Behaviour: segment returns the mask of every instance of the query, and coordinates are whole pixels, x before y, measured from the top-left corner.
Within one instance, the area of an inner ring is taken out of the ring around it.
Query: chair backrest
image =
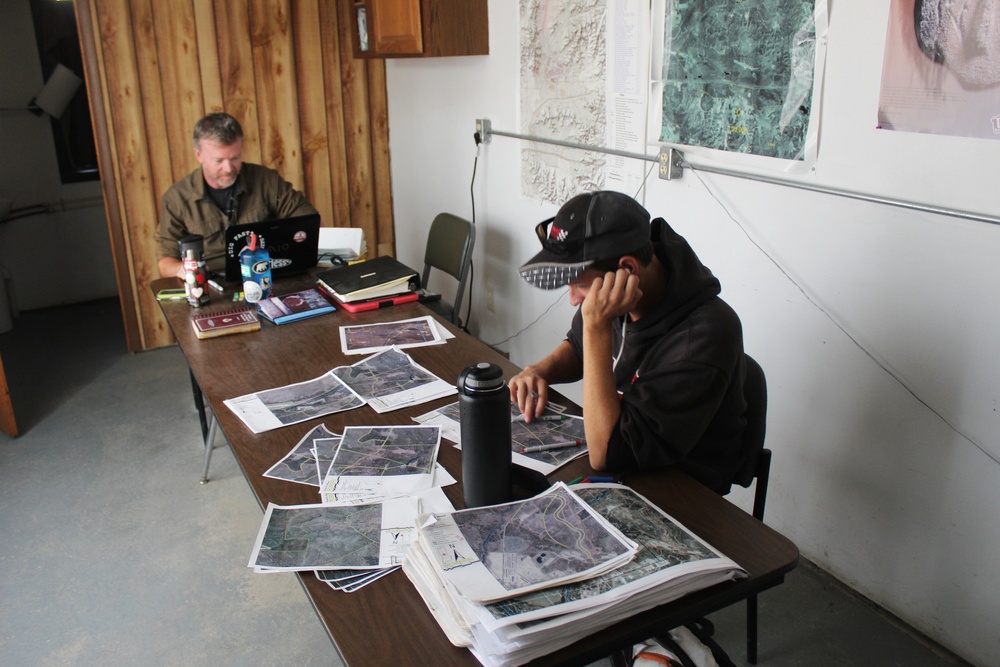
[[[449,213],[441,213],[436,216],[431,225],[426,246],[422,279],[422,285],[426,287],[432,267],[450,275],[458,281],[457,293],[452,302],[453,313],[451,317],[452,322],[458,323],[458,315],[465,290],[475,242],[476,227],[467,220]]]
[[[734,478],[734,482],[748,488],[757,475],[765,439],[767,404],[767,388],[765,375],[760,365],[749,355],[745,355],[746,365],[746,373],[744,385],[744,397],[747,403],[746,417],[747,421],[743,437],[745,457],[744,461]]]

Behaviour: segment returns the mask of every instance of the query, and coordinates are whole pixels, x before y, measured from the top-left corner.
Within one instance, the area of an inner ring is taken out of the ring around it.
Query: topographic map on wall
[[[606,44],[605,35],[607,0],[582,0],[575,2],[555,2],[548,0],[521,0],[521,125],[523,133],[595,146],[604,145],[606,122],[605,107]],[[582,191],[603,189],[606,156],[600,153],[536,143],[526,145],[521,154],[522,193],[555,204],[560,204]]]
[[[688,0],[666,0],[663,61],[663,107],[661,141],[792,160],[804,160],[812,108],[814,74],[817,70],[817,23],[821,18],[825,29],[826,0],[715,0],[711,3]]]
[[[642,151],[648,75],[645,25],[648,11],[641,0],[520,0],[520,130],[525,134],[577,144],[631,152]],[[630,159],[601,152],[528,141],[521,152],[522,194],[559,205],[580,192],[601,189],[616,189],[633,193],[641,184],[644,165]]]

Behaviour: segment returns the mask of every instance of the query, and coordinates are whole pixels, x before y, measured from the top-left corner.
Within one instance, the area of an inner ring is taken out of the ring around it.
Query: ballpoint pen
[[[567,448],[577,446],[585,445],[585,441],[580,440],[546,444],[542,445],[530,446],[522,448],[521,453],[528,453],[559,449]]]
[[[533,417],[531,421],[559,421],[565,418],[563,415],[548,414],[550,415],[543,415],[539,417]],[[525,422],[525,416],[523,413],[512,418],[512,422]]]

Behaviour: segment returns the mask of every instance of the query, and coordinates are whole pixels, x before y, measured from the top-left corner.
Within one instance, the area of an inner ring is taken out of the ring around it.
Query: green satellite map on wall
[[[810,117],[816,42],[813,0],[675,0],[667,1],[664,44],[662,141],[786,159],[802,160]]]

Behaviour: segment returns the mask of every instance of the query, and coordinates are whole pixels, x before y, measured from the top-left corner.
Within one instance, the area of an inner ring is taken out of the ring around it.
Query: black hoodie
[[[622,348],[622,319],[613,324],[612,350],[618,358],[614,373],[623,411],[608,443],[607,467],[613,471],[650,470],[674,463],[719,494],[728,493],[735,472],[743,460],[742,443],[746,406],[742,390],[745,372],[741,322],[735,312],[718,296],[722,286],[685,241],[660,217],[651,222],[651,235],[657,257],[666,269],[666,293],[662,302],[636,322],[627,322]],[[582,313],[578,308],[567,339],[582,359]]]

